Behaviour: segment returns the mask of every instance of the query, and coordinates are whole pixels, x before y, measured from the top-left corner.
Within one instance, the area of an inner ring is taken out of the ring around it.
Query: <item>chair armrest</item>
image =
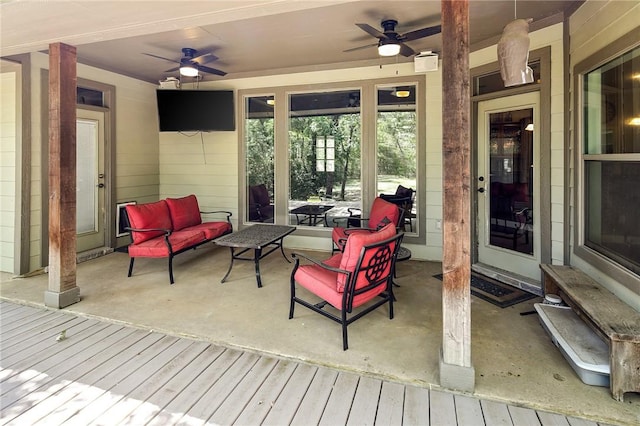
[[[147,228],[143,229],[137,228],[126,227],[124,228],[126,231],[141,232],[155,232],[160,231],[165,232],[165,236],[167,236],[171,235],[172,231],[172,230],[161,228]]]
[[[200,214],[221,214],[226,215],[226,218],[227,222],[231,222],[230,219],[232,215],[232,212],[226,211],[200,211]]]
[[[350,274],[350,272],[348,271],[333,267],[327,265],[321,261],[316,260],[301,253],[297,252],[291,252],[291,256],[296,262],[296,264],[299,264],[299,259],[303,259],[320,267],[326,270],[332,271],[337,273]]]

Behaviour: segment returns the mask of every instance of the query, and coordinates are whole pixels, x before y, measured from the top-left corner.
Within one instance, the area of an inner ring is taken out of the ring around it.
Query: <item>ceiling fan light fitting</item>
[[[195,67],[189,64],[190,65],[182,65],[180,68],[180,73],[182,76],[191,77],[197,77],[198,75],[198,69]]]
[[[392,40],[380,40],[378,47],[378,52],[380,56],[393,56],[398,55],[401,49],[401,45]]]

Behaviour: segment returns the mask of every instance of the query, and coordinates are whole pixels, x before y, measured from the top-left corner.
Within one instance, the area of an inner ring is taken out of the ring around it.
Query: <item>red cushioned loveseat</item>
[[[172,263],[173,257],[178,254],[208,242],[220,236],[232,232],[232,225],[230,219],[232,213],[225,211],[201,212],[195,194],[180,198],[170,198],[151,203],[126,206],[128,225],[132,241],[128,248],[130,263],[128,276],[131,277],[135,258],[139,257],[162,258],[168,258],[170,284],[174,283]],[[226,220],[203,222],[201,214],[220,214],[226,216]]]

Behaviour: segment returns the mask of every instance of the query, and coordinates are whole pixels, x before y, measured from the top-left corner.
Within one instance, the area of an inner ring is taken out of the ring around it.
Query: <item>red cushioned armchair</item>
[[[393,320],[393,305],[392,276],[398,252],[404,233],[397,233],[395,224],[389,223],[377,232],[355,233],[348,236],[344,250],[321,262],[298,253],[292,253],[295,263],[291,276],[291,293],[289,319],[293,319],[295,303],[300,304],[342,325],[343,350],[348,350],[347,326],[368,313],[385,304],[389,304],[389,318]],[[296,283],[321,300],[320,302],[305,300],[296,293]],[[336,309],[337,314],[325,309],[328,305]],[[304,259],[311,263],[302,265],[299,259]]]
[[[393,225],[399,228],[403,215],[403,210],[398,206],[379,197],[374,200],[371,209],[369,218],[363,218],[351,215],[347,222],[348,228],[334,227],[332,231],[332,240],[333,244],[332,251],[343,251],[348,235],[360,232],[371,232],[379,229],[389,223],[395,224]],[[349,224],[353,222],[361,224],[360,227],[355,227],[351,228]]]

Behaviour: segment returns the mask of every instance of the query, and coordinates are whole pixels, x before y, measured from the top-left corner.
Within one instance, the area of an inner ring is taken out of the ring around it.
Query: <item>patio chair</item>
[[[347,228],[339,227],[334,227],[332,231],[332,252],[339,251],[343,251],[348,235],[355,233],[366,232],[374,232],[389,223],[393,223],[396,228],[400,226],[403,211],[400,207],[381,198],[377,197],[372,204],[369,218],[362,218],[360,215],[355,213],[357,209],[349,209],[350,215],[347,221]]]
[[[389,223],[377,232],[367,233],[356,233],[349,236],[344,250],[323,261],[318,261],[298,253],[292,253],[295,263],[291,276],[291,294],[289,319],[293,319],[295,303],[300,304],[342,325],[343,350],[348,350],[347,326],[368,313],[385,304],[389,304],[389,318],[393,320],[393,303],[392,276],[398,249],[404,234],[396,232],[394,224]],[[296,283],[323,300],[319,302],[306,301],[296,294]],[[335,313],[324,309],[327,304],[339,311]],[[304,259],[312,263],[301,265],[300,259]],[[353,310],[361,306],[362,310]]]
[[[274,217],[274,208],[267,188],[263,183],[258,185],[250,186],[248,188],[248,203],[249,221],[256,222],[273,223]]]
[[[413,220],[416,215],[412,212],[415,198],[416,191],[411,188],[407,188],[402,185],[398,185],[395,194],[380,194],[380,197],[387,201],[395,204],[402,208],[404,213],[400,223],[405,231],[408,224],[410,232],[413,232]]]

